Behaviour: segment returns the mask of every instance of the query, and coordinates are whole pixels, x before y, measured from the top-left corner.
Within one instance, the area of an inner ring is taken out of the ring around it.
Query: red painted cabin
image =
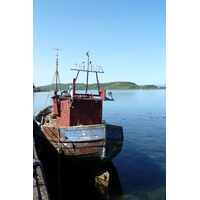
[[[54,115],[56,115],[56,125],[59,126],[76,126],[77,124],[88,125],[97,124],[101,124],[102,122],[102,100],[105,100],[105,95],[106,91],[107,90],[103,89],[99,91],[99,95],[87,94],[76,94],[74,88],[75,90],[75,86],[72,91],[73,93],[73,98],[71,94],[64,95],[60,95],[54,94],[56,95],[52,97],[53,101]]]
[[[109,100],[113,100],[106,97],[106,90],[104,89],[100,90],[99,84],[98,77],[97,73],[104,73],[102,69],[97,71],[98,70],[95,71],[89,70],[89,52],[90,51],[86,52],[88,57],[88,66],[86,70],[84,69],[71,69],[77,71],[77,77],[73,79],[73,83],[69,93],[68,93],[64,95],[57,95],[57,90],[56,88],[55,90],[55,95],[51,98],[53,98],[53,102],[54,114],[56,117],[56,125],[59,126],[76,126],[77,124],[88,125],[97,124],[101,124],[102,122],[102,101]],[[87,72],[86,86],[86,90],[85,94],[76,94],[75,85],[77,79],[80,71],[85,72]],[[89,72],[91,72],[96,73],[96,77],[98,89],[98,94],[87,94],[88,82],[88,78]],[[56,67],[56,75],[58,75],[58,72]],[[58,59],[57,61],[57,67],[58,65]],[[57,89],[57,84],[56,82],[56,87]]]
[[[78,124],[87,125],[97,124],[101,124],[102,122],[102,100],[95,100],[91,99],[85,100],[79,99],[75,99],[74,98],[73,103],[71,99],[62,99],[54,97],[54,102],[58,101],[60,103],[54,104],[54,115],[55,114],[57,115],[56,120],[56,125],[59,126],[74,126]],[[57,111],[59,112],[55,113],[55,110],[59,110]]]

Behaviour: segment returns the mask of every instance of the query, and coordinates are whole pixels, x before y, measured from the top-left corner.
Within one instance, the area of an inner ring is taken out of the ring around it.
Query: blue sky
[[[162,84],[166,83],[166,1],[162,0],[128,0],[124,1],[120,0],[98,0],[94,1],[90,0],[63,0],[58,1],[54,0],[33,0],[33,83],[38,86],[51,84],[55,72],[56,62],[56,52],[52,48],[58,48],[63,49],[58,52],[59,56],[59,74],[61,83],[68,83],[72,82],[72,78],[76,76],[76,72],[69,70],[75,67],[75,63],[79,64],[83,61],[87,62],[86,50],[90,50],[90,59],[93,65],[101,65],[105,73],[99,75],[99,81],[103,83],[117,81],[128,81],[133,82],[139,85],[150,84]],[[85,82],[86,79],[85,74],[79,76],[78,82]],[[95,78],[94,74],[90,74],[89,81],[91,83],[95,82]]]

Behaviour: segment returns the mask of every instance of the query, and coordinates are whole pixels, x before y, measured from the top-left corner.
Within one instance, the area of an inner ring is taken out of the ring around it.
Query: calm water
[[[124,137],[124,141],[122,150],[117,157],[112,160],[105,168],[110,172],[110,180],[108,190],[103,192],[98,190],[84,178],[74,177],[73,173],[61,168],[61,176],[60,187],[58,184],[58,177],[57,173],[53,173],[51,167],[41,159],[45,171],[49,189],[52,199],[58,199],[58,195],[59,193],[62,199],[125,199],[129,200],[136,199],[166,199],[166,90],[112,90],[114,102],[103,102],[103,119],[108,123],[115,124],[123,126]],[[49,92],[33,93],[33,115],[40,109],[43,109]],[[47,104],[52,104],[52,101],[49,96]]]

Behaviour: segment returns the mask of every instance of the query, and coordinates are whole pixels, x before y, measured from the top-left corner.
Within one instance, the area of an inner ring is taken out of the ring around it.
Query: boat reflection
[[[122,186],[121,185],[120,179],[119,179],[117,170],[113,164],[112,161],[111,161],[101,166],[100,170],[109,173],[109,176],[108,187],[105,186],[101,184],[97,184],[95,181],[95,184],[94,184],[97,191],[101,193],[102,196],[106,199],[117,199],[122,200],[124,199]]]
[[[55,165],[50,164],[48,160],[43,157],[39,157],[42,163],[44,169],[50,195],[51,200],[57,199],[55,200],[62,199],[102,199],[124,199],[122,186],[119,179],[117,170],[111,160],[97,169],[89,170],[86,169],[81,166],[74,167],[70,167],[66,164],[61,161]],[[109,178],[108,185],[104,186],[95,182],[95,176],[98,175],[100,171],[107,172],[109,173]]]

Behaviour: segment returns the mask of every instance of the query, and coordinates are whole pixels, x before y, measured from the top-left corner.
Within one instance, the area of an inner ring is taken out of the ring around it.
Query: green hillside
[[[166,87],[164,88],[158,88],[157,86],[153,85],[145,85],[139,86],[136,84],[132,82],[112,82],[108,83],[100,83],[100,88],[103,88],[111,90],[124,90],[141,89],[146,89],[144,90],[151,89],[166,89]],[[39,91],[50,91],[50,86],[52,91],[53,90],[55,89],[55,85],[54,83],[51,88],[51,86],[51,85],[42,86],[38,86]],[[85,90],[86,88],[86,84],[82,83],[76,83],[76,90]],[[69,90],[70,85],[72,85],[72,83],[69,83],[65,84],[60,84],[61,88],[61,90]],[[88,90],[95,90],[97,89],[97,85],[96,83],[94,84],[88,84]],[[57,86],[57,87],[59,91],[59,83]]]

